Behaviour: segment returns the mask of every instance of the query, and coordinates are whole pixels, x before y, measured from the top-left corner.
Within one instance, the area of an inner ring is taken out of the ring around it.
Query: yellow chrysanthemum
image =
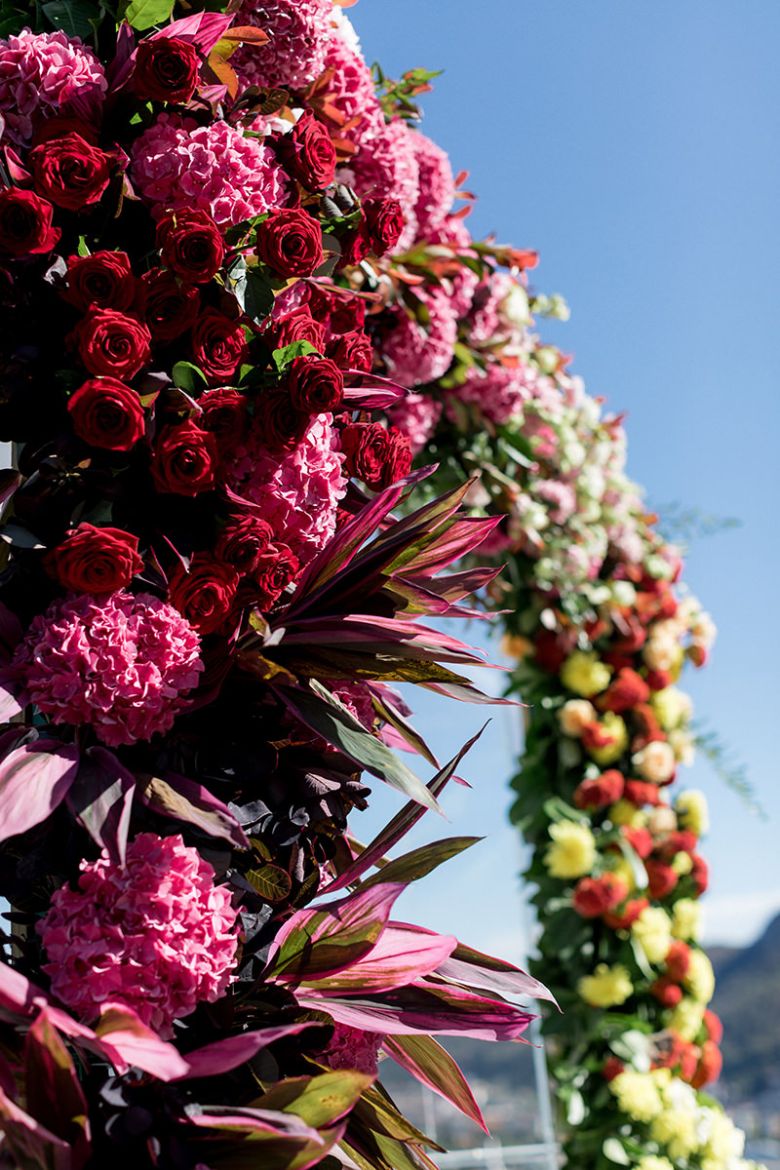
[[[633,994],[633,986],[627,969],[621,965],[609,966],[603,963],[598,965],[592,975],[582,977],[578,984],[578,992],[581,998],[591,1006],[606,1008],[623,1004]]]
[[[654,693],[650,700],[652,706],[662,727],[666,731],[670,731],[688,722],[692,714],[692,705],[689,696],[675,686],[670,686],[662,690]]]
[[[650,1122],[661,1113],[663,1106],[662,1098],[652,1078],[649,1074],[626,1069],[611,1081],[609,1087],[616,1097],[620,1110],[637,1122]]]
[[[669,1108],[668,1105],[661,1114],[652,1121],[651,1134],[654,1140],[666,1146],[672,1159],[681,1160],[686,1158],[698,1148],[697,1122],[697,1112],[690,1110]]]
[[[636,887],[636,882],[634,869],[629,861],[622,855],[612,861],[610,867],[610,871],[617,876],[624,880],[628,888],[629,893],[633,892]]]
[[[672,926],[672,932],[675,938],[686,941],[698,941],[701,931],[701,908],[698,902],[693,899],[685,898],[677,901],[673,909]]]
[[[743,1153],[745,1137],[743,1132],[735,1126],[730,1117],[717,1108],[707,1109],[707,1121],[706,1128],[708,1132],[707,1138],[703,1153],[706,1158],[711,1159],[720,1166],[730,1165],[734,1159],[741,1157]]]
[[[674,1170],[674,1166],[667,1158],[653,1155],[645,1155],[639,1159],[637,1166],[637,1170]]]
[[[667,1026],[675,1032],[684,1040],[691,1042],[695,1040],[702,1026],[705,1009],[704,1005],[688,997],[684,997],[676,1007],[669,1012],[667,1018]]]
[[[567,658],[562,667],[560,673],[561,680],[567,689],[585,698],[589,698],[605,690],[610,682],[611,670],[607,665],[599,661],[598,657],[594,652],[576,651]]]
[[[563,879],[573,879],[589,874],[593,868],[596,858],[596,846],[593,834],[587,826],[571,821],[563,821],[550,826],[549,831],[552,842],[545,854],[544,862],[551,876]]]
[[[622,799],[611,805],[609,811],[609,818],[614,825],[636,828],[644,827],[647,823],[648,817],[647,813],[628,800]]]
[[[706,834],[709,828],[709,816],[707,800],[703,792],[694,789],[685,791],[679,794],[675,802],[675,807],[681,827],[690,831],[699,836]]]
[[[691,873],[693,868],[693,860],[690,854],[686,852],[678,852],[672,860],[671,865],[672,869],[680,876],[685,876]]]
[[[672,939],[671,923],[669,917],[662,908],[646,907],[633,924],[631,930],[649,962],[657,965],[663,962],[669,950]]]
[[[690,963],[684,979],[684,987],[698,1003],[706,1005],[712,1000],[715,989],[715,977],[711,961],[703,951],[693,949],[690,954]]]
[[[616,762],[624,753],[628,746],[629,739],[626,724],[622,717],[612,712],[606,712],[599,722],[601,730],[609,737],[609,742],[599,747],[594,746],[587,749],[590,756],[600,767],[605,767]]]

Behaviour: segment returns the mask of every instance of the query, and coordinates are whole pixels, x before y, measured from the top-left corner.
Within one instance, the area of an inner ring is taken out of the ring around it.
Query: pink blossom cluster
[[[313,417],[303,438],[293,450],[280,456],[269,451],[263,444],[262,435],[255,429],[245,444],[237,450],[227,472],[230,485],[235,492],[261,508],[263,517],[273,528],[276,539],[288,544],[303,566],[330,540],[335,531],[339,502],[345,494],[347,482],[342,469],[344,457],[339,450],[337,435],[329,413]]]
[[[4,124],[2,137],[17,145],[27,145],[32,138],[39,119],[66,113],[70,104],[77,101],[80,115],[99,109],[108,87],[103,67],[95,53],[78,38],[70,38],[62,31],[36,34],[25,28],[20,34],[0,40],[0,111]]]
[[[420,180],[420,168],[415,147],[416,135],[402,119],[396,119],[383,125],[362,140],[359,151],[351,161],[347,172],[357,193],[362,199],[381,200],[391,198],[397,200],[404,212],[405,226],[396,250],[402,252],[413,244],[418,234],[416,209],[421,197]]]
[[[498,363],[489,363],[484,370],[474,367],[467,371],[465,382],[454,390],[447,405],[447,414],[454,419],[458,418],[454,401],[477,407],[482,417],[499,426],[521,417],[524,403],[530,398],[533,381],[529,377],[529,370],[525,365],[505,366]]]
[[[427,395],[416,393],[409,393],[387,412],[391,424],[399,428],[409,439],[413,454],[417,455],[424,449],[436,429],[442,413],[442,403]]]
[[[115,1002],[135,1010],[143,1022],[165,1037],[171,1036],[173,1021],[191,1014],[199,1004],[215,1002],[230,985],[237,952],[237,910],[232,907],[229,888],[215,884],[215,872],[195,848],[187,847],[180,835],[163,838],[143,832],[128,845],[125,867],[112,863],[105,853],[95,862],[82,861],[77,890],[64,886],[54,893],[50,908],[38,927],[49,962],[43,968],[50,978],[53,993],[86,1021],[97,1016],[103,1003]]]
[[[426,325],[422,325],[402,308],[393,309],[394,324],[384,339],[383,353],[392,377],[404,386],[411,387],[428,383],[442,377],[452,362],[457,336],[458,323],[446,291],[439,287],[433,287],[419,295],[428,318]]]
[[[324,64],[328,77],[327,88],[330,100],[344,120],[344,124],[339,129],[339,135],[358,145],[365,139],[380,130],[384,123],[384,117],[376,95],[372,73],[362,56],[338,31],[327,45]]]
[[[175,608],[151,595],[121,591],[99,598],[84,594],[53,602],[45,612],[34,618],[12,661],[20,679],[24,703],[34,703],[54,724],[91,725],[100,740],[111,746],[136,743],[170,729],[176,717],[185,707],[184,697],[196,686],[203,664],[199,656],[200,641],[196,632]]]
[[[290,198],[289,180],[270,147],[257,139],[246,137],[222,120],[202,127],[192,119],[164,113],[136,140],[131,153],[131,178],[141,198],[152,206],[153,212],[182,208],[207,210],[219,225],[231,225],[287,204]]]
[[[286,87],[296,90],[304,89],[323,72],[327,46],[331,36],[332,0],[247,0],[235,15],[235,26],[254,25],[270,35],[268,43],[262,46],[247,45],[240,47],[230,60],[245,88],[251,85],[271,88]]]
[[[419,193],[415,208],[419,239],[426,239],[444,224],[452,208],[455,198],[455,186],[451,163],[448,154],[428,137],[419,131],[410,135],[411,144],[417,161],[419,173]]]
[[[384,1039],[383,1035],[366,1031],[336,1023],[330,1043],[322,1055],[323,1061],[332,1069],[337,1070],[344,1069],[353,1070],[371,1075],[377,1075],[379,1051]]]
[[[442,285],[448,293],[453,314],[458,318],[464,318],[471,308],[475,292],[479,282],[477,274],[464,264],[459,263],[456,271],[443,277]],[[468,254],[472,240],[471,235],[462,218],[449,215],[438,227],[429,231],[425,240],[426,245],[445,247],[457,255]]]

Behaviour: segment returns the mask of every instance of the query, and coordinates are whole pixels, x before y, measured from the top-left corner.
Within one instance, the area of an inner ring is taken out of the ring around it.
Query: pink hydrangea
[[[336,1022],[331,1040],[326,1050],[321,1054],[323,1061],[333,1070],[353,1070],[376,1076],[378,1070],[378,1061],[379,1051],[384,1039],[384,1035],[368,1032]]]
[[[238,449],[227,472],[229,484],[235,492],[261,507],[263,517],[273,528],[276,539],[289,545],[303,566],[329,542],[335,532],[339,500],[345,495],[347,482],[342,471],[344,457],[338,449],[338,439],[329,414],[321,414],[313,418],[304,437],[294,450],[281,456],[271,453],[263,445],[261,435],[254,431],[244,446]]]
[[[419,170],[419,193],[415,208],[419,238],[426,238],[444,223],[452,208],[455,197],[455,187],[452,169],[448,154],[423,133],[417,132],[410,135],[410,141],[416,157]]]
[[[193,1012],[200,1002],[215,1003],[232,983],[238,942],[236,926],[237,915],[228,887],[216,885],[214,869],[178,835],[165,838],[144,832],[128,845],[125,867],[111,862],[105,853],[95,862],[82,861],[77,890],[66,885],[53,894],[51,905],[38,927],[49,962],[43,968],[50,978],[53,993],[85,1021],[97,1017],[102,1003],[115,1002],[134,1010],[144,1023],[165,1038],[172,1036],[172,1022]]]
[[[393,198],[401,205],[406,223],[396,250],[401,251],[408,249],[418,236],[416,209],[420,194],[420,169],[414,144],[415,134],[402,119],[397,119],[388,124],[384,124],[374,133],[364,139],[356,156],[352,159],[346,171],[358,195],[365,199],[378,199]]]
[[[107,83],[103,68],[95,53],[77,38],[70,38],[62,31],[35,34],[25,28],[21,33],[0,41],[0,112],[5,122],[4,137],[17,145],[26,145],[32,139],[38,120],[68,111],[69,104],[77,98],[80,112],[88,111],[101,105],[107,89]]]
[[[200,642],[197,633],[176,609],[151,595],[118,591],[105,597],[73,596],[53,602],[44,614],[36,616],[15,654],[14,663],[22,685],[23,701],[37,706],[54,724],[92,725],[99,739],[111,746],[149,740],[155,734],[168,731],[185,704],[184,696],[196,686],[203,664],[199,655]]]
[[[384,126],[384,116],[378,101],[371,71],[362,56],[337,32],[327,45],[324,65],[330,76],[327,87],[330,100],[345,120],[340,135],[359,145],[370,135],[379,131]]]
[[[442,413],[442,403],[425,394],[411,393],[388,411],[389,421],[409,438],[413,455],[417,454],[424,449],[436,428]]]
[[[491,363],[484,371],[475,367],[468,371],[465,383],[453,391],[447,407],[447,414],[454,421],[458,418],[454,400],[477,407],[484,418],[500,426],[521,415],[524,402],[531,396],[525,366],[505,367],[497,363]]]
[[[480,282],[477,274],[464,264],[459,264],[456,273],[443,278],[443,285],[449,293],[452,311],[460,319],[466,317],[471,310],[475,292]],[[451,248],[459,253],[467,252],[472,243],[472,237],[462,218],[450,217],[436,228],[428,232],[425,242],[430,245],[443,245]]]
[[[577,508],[577,499],[575,490],[572,484],[556,480],[547,479],[538,481],[535,486],[537,496],[547,504],[550,518],[554,523],[562,525],[574,514]]]
[[[236,224],[248,218],[287,204],[290,198],[289,180],[270,147],[260,140],[246,137],[222,120],[201,127],[192,119],[165,113],[134,143],[131,154],[131,177],[140,196],[158,212],[173,208],[194,208],[208,211],[219,225]]]
[[[402,385],[408,387],[425,384],[441,377],[446,373],[453,359],[458,325],[449,297],[444,289],[436,287],[420,296],[430,318],[425,328],[401,308],[393,310],[394,323],[384,340],[383,351],[391,376]]]
[[[244,88],[252,85],[272,88],[284,87],[296,90],[304,89],[323,72],[327,45],[331,37],[330,19],[333,8],[332,0],[246,0],[235,16],[236,26],[254,25],[269,34],[269,42],[262,46],[244,45],[232,56],[231,62]]]

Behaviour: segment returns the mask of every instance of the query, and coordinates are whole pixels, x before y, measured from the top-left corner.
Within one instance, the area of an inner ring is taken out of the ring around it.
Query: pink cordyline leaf
[[[135,1012],[125,1005],[116,1003],[104,1003],[101,1008],[101,1016],[95,1034],[104,1053],[108,1055],[118,1072],[134,1066],[152,1074],[161,1080],[168,1081],[186,1076],[188,1064],[173,1045],[164,1041],[141,1021]]]
[[[439,935],[431,931],[413,931],[400,924],[387,926],[371,951],[363,958],[337,974],[324,978],[301,981],[300,986],[315,988],[324,995],[357,993],[372,994],[406,986],[418,979],[433,972],[450,956],[457,945],[455,937]]]
[[[476,1123],[485,1133],[489,1132],[482,1113],[460,1068],[450,1054],[432,1036],[397,1036],[386,1038],[382,1047],[397,1063],[419,1081],[448,1101]]]
[[[319,1133],[294,1114],[272,1110],[265,1110],[253,1108],[239,1108],[228,1106],[205,1106],[199,1111],[197,1106],[188,1111],[187,1118],[192,1125],[205,1128],[228,1129],[235,1131],[243,1131],[248,1134],[266,1134],[290,1138],[305,1144],[313,1142],[321,1147],[324,1143]],[[258,1158],[261,1151],[258,1147]]]
[[[522,970],[509,963],[483,954],[459,943],[455,951],[438,969],[437,973],[441,978],[507,997],[530,997],[555,1003],[555,998],[546,986]]]
[[[94,745],[82,756],[76,778],[67,794],[67,802],[74,814],[99,847],[105,849],[113,864],[124,865],[132,803],[136,787],[135,776],[125,768],[110,750]]]
[[[236,849],[248,849],[250,845],[248,838],[229,808],[200,783],[167,771],[164,777],[153,777],[140,792],[140,799],[157,813],[193,825],[210,836],[229,841]]]
[[[78,748],[74,745],[66,745],[54,740],[39,740],[32,744],[25,745],[11,752],[0,764],[0,842],[22,833],[44,821],[65,798],[77,775],[79,758]]]
[[[69,1144],[48,1130],[0,1090],[0,1129],[3,1135],[3,1148],[13,1159],[13,1165],[30,1170],[72,1170],[71,1148]]]
[[[199,12],[199,13],[177,20],[153,33],[146,39],[153,40],[171,38],[171,37],[192,43],[200,52],[207,56],[231,25],[234,16],[215,12]]]
[[[187,1065],[187,1072],[174,1080],[189,1080],[197,1078],[217,1076],[232,1070],[252,1059],[257,1053],[282,1038],[298,1034],[305,1030],[318,1025],[315,1020],[306,1022],[286,1024],[245,1033],[222,1040],[185,1054],[184,1059]]]
[[[47,1009],[43,1007],[28,1033],[24,1045],[26,1104],[36,1118],[43,1123],[70,1146],[71,1158],[71,1170],[81,1170],[89,1158],[91,1150],[89,1108],[72,1058],[56,1029]]]

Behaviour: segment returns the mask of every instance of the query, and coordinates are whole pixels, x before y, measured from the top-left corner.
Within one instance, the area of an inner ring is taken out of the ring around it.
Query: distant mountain
[[[772,920],[762,936],[750,946],[742,949],[716,947],[709,950],[717,977],[716,993],[712,1006],[723,1021],[724,1086],[732,1097],[738,1099],[753,1099],[780,1086],[780,914]]]

